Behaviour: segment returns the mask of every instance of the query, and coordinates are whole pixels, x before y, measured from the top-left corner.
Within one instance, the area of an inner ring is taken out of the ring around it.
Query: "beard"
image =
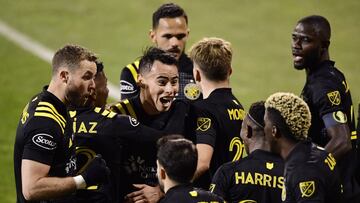
[[[65,96],[66,102],[67,102],[69,106],[74,107],[76,108],[85,106],[87,102],[88,98],[83,95],[78,88],[73,88],[69,87],[65,92]]]

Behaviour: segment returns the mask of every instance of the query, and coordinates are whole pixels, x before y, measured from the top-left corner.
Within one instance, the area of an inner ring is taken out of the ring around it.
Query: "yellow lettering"
[[[241,179],[241,183],[243,184],[244,182],[244,177],[245,179],[244,175],[245,176],[244,172],[241,172],[241,176],[239,176],[238,172],[235,172],[235,180],[236,184],[239,184],[239,179]]]
[[[89,122],[89,123],[91,126],[89,132],[90,133],[98,133],[96,132],[98,131],[94,130],[98,123],[96,122]]]
[[[263,180],[262,174],[258,173],[255,173],[255,185],[263,185],[262,182],[262,178]]]
[[[77,132],[78,133],[87,133],[87,130],[85,125],[84,122],[81,122],[80,126]]]
[[[277,187],[281,189],[284,187],[284,177],[278,177],[278,182]]]
[[[245,116],[245,111],[242,109],[227,109],[230,121],[231,120],[243,120]]]
[[[272,177],[270,175],[266,174],[264,174],[263,183],[264,186],[272,187],[271,184]],[[274,179],[276,182],[276,175]]]
[[[73,132],[76,132],[76,118],[74,118],[73,125]]]
[[[247,176],[245,183],[246,184],[251,183],[249,184],[254,184],[253,177],[252,179],[251,173],[248,173]]]
[[[334,157],[333,158],[332,154],[328,154],[327,158],[323,161],[329,166],[329,167],[331,171],[334,170],[335,164],[336,166],[336,161]]]

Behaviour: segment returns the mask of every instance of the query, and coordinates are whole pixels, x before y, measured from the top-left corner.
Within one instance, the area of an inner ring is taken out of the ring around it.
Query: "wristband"
[[[73,177],[74,180],[76,185],[76,189],[85,189],[86,187],[86,183],[84,179],[81,175],[80,175]]]

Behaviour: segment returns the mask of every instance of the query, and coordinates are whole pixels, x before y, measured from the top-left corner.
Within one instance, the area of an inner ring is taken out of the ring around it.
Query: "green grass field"
[[[305,76],[304,71],[295,71],[292,66],[292,58],[290,50],[291,32],[297,20],[305,15],[318,14],[326,16],[331,23],[333,31],[330,50],[331,58],[337,62],[337,66],[345,73],[352,92],[354,105],[360,102],[360,68],[357,62],[360,52],[360,1],[356,0],[341,1],[331,0],[313,0],[297,1],[275,0],[270,1],[248,0],[217,1],[219,0],[189,1],[175,1],[182,6],[188,13],[191,32],[187,47],[201,38],[214,36],[223,38],[231,42],[234,50],[232,86],[237,97],[247,109],[252,102],[260,99],[264,99],[270,94],[276,91],[289,91],[299,94],[304,84]],[[96,52],[104,62],[107,74],[112,83],[118,85],[121,68],[141,55],[141,50],[149,44],[148,33],[151,26],[151,14],[163,1],[146,0],[126,1],[110,0],[106,1],[86,0],[70,1],[12,0],[0,0],[0,19],[25,34],[54,50],[68,43],[78,43]],[[30,97],[40,91],[42,86],[50,80],[50,65],[28,52],[24,51],[0,35],[0,56],[1,62],[0,87],[0,97],[0,202],[15,202],[15,188],[12,157],[15,132],[20,112]]]

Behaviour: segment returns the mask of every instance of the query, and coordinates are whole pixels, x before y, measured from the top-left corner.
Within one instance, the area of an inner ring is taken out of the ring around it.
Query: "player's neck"
[[[63,84],[62,84],[58,81],[57,81],[54,79],[52,79],[49,84],[47,91],[51,93],[57,97],[58,99],[64,103],[66,103],[65,100],[65,93]]]
[[[259,149],[265,151],[270,151],[270,145],[262,138],[258,138],[252,146],[251,149],[249,145],[249,153],[251,153],[256,150]],[[263,134],[262,136],[264,136]]]
[[[176,186],[180,184],[173,181],[168,178],[164,180],[164,192],[167,193],[167,191]]]
[[[280,148],[280,155],[284,161],[285,160],[287,159],[289,155],[295,147],[297,143],[291,140],[287,139],[283,139],[282,143],[279,145],[281,145]]]
[[[228,80],[222,81],[218,81],[216,82],[207,80],[203,80],[200,82],[201,90],[202,88],[203,97],[204,99],[208,98],[211,93],[215,90],[221,88],[230,88],[230,85]]]

